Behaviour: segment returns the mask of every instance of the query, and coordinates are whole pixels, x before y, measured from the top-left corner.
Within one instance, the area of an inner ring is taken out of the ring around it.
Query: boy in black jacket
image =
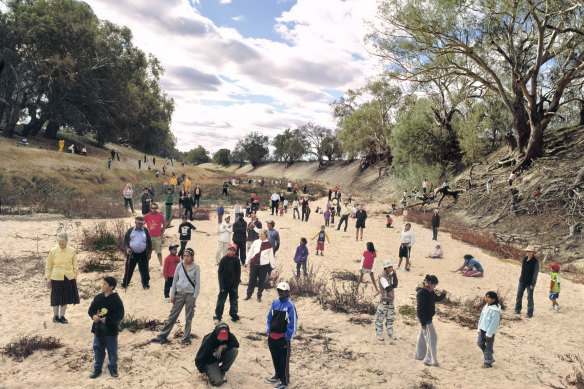
[[[118,368],[117,364],[118,356],[118,342],[119,324],[124,315],[124,306],[118,294],[113,292],[117,284],[116,278],[108,276],[103,279],[102,286],[102,292],[95,297],[89,308],[88,313],[93,320],[92,331],[94,338],[93,348],[94,352],[94,369],[89,378],[95,379],[101,374],[106,350],[109,358],[108,367],[111,376],[115,378],[118,377]]]
[[[438,283],[438,278],[434,275],[426,275],[424,280],[423,287],[417,287],[417,316],[421,325],[416,346],[415,360],[424,360],[424,363],[429,366],[438,366],[436,350],[437,336],[432,321],[435,311],[435,302],[441,302],[446,296],[447,292],[443,289],[439,297],[435,292],[435,288]]]
[[[221,386],[225,381],[224,376],[235,360],[238,354],[239,343],[236,337],[229,331],[229,327],[226,323],[221,323],[216,326],[215,330],[204,337],[195,359],[195,363],[197,368],[200,373],[206,374],[210,382],[214,386]]]

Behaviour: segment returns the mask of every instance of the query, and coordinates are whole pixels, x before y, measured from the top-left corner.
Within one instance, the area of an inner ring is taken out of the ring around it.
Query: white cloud
[[[233,147],[239,138],[253,130],[259,130],[272,137],[286,128],[298,126],[309,120],[328,127],[335,126],[329,104],[333,97],[324,90],[344,90],[362,86],[367,78],[377,74],[376,60],[370,58],[362,40],[367,31],[362,20],[375,18],[376,0],[300,0],[274,22],[274,28],[289,44],[257,38],[245,38],[235,29],[216,26],[192,7],[196,0],[116,0],[87,0],[99,17],[131,28],[138,47],[157,56],[167,71],[162,79],[162,85],[175,102],[172,129],[179,141],[178,149],[187,150],[200,144],[213,151],[221,147]],[[236,82],[225,81],[225,77]]]

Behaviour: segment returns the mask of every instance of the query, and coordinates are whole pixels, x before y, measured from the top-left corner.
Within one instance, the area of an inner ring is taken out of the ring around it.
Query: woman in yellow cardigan
[[[51,290],[51,305],[54,311],[53,323],[58,323],[67,324],[68,320],[64,317],[67,304],[79,304],[80,300],[76,282],[76,278],[79,273],[77,257],[75,250],[67,245],[68,241],[68,237],[66,233],[59,233],[57,236],[57,245],[50,250],[47,260],[45,270],[45,276],[47,280],[47,288]]]

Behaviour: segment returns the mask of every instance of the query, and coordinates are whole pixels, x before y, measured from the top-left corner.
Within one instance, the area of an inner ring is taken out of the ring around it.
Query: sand
[[[496,259],[443,233],[438,234],[446,256],[441,260],[423,258],[434,246],[430,230],[413,225],[417,241],[412,250],[413,265],[410,273],[398,270],[399,286],[396,290],[396,341],[379,342],[375,337],[374,324],[358,325],[349,322],[349,318],[374,316],[341,314],[325,311],[311,298],[294,299],[299,315],[299,336],[293,340],[290,369],[292,388],[312,388],[413,387],[424,380],[442,388],[480,388],[567,387],[566,378],[578,364],[573,355],[582,357],[584,341],[578,326],[582,318],[584,286],[563,279],[560,300],[563,309],[557,312],[549,310],[548,290],[549,273],[540,273],[535,293],[535,315],[527,320],[524,312],[517,321],[504,320],[515,315],[512,309],[520,268],[516,263]],[[82,273],[78,280],[82,296],[81,304],[69,307],[66,314],[70,325],[54,324],[44,274],[44,262],[48,251],[54,244],[54,236],[60,225],[70,232],[70,246],[78,247],[81,229],[92,226],[95,220],[64,220],[57,215],[3,216],[0,220],[2,281],[0,288],[2,299],[0,314],[0,346],[22,335],[56,336],[66,347],[52,351],[38,351],[20,363],[3,356],[0,371],[0,387],[12,388],[49,387],[103,388],[154,387],[199,388],[206,387],[194,365],[194,358],[203,336],[215,328],[212,320],[218,289],[215,260],[217,233],[216,215],[209,221],[194,221],[197,229],[192,241],[196,262],[201,266],[201,289],[193,322],[193,332],[197,337],[190,346],[182,346],[177,338],[167,345],[148,343],[156,334],[149,331],[121,332],[119,338],[119,379],[114,379],[105,374],[95,380],[88,379],[93,363],[91,323],[87,310],[93,296],[100,292],[101,273]],[[495,363],[492,369],[481,369],[482,354],[476,345],[477,332],[437,316],[434,321],[438,336],[438,357],[441,367],[428,367],[412,358],[419,324],[407,325],[397,311],[398,306],[415,301],[415,288],[427,273],[436,274],[440,280],[439,288],[447,290],[453,297],[472,297],[493,289],[502,291],[511,307],[505,311],[495,343]],[[266,316],[272,300],[278,297],[274,289],[266,290],[261,304],[254,299],[243,301],[246,286],[240,286],[239,310],[242,320],[238,323],[227,322],[241,343],[239,357],[227,375],[226,388],[270,388],[263,382],[273,371],[265,334]],[[358,271],[358,261],[368,240],[375,243],[380,259],[397,259],[400,232],[403,225],[402,217],[395,217],[395,229],[386,229],[381,205],[370,203],[365,205],[369,214],[363,242],[355,242],[354,221],[350,221],[347,233],[327,228],[332,243],[326,245],[324,257],[314,255],[315,241],[309,240],[309,262],[327,273],[336,270]],[[163,298],[163,280],[154,255],[150,263],[151,289],[146,291],[141,288],[137,269],[128,291],[119,290],[128,315],[166,320],[171,306]],[[312,213],[309,223],[293,220],[291,210],[283,217],[271,217],[266,210],[259,213],[260,221],[274,219],[283,241],[275,259],[285,278],[290,278],[295,267],[292,259],[300,237],[311,238],[323,223],[322,215]],[[471,279],[449,272],[461,265],[463,254],[472,253],[485,268],[485,278]],[[176,227],[167,232],[166,245],[178,241]],[[119,263],[113,275],[122,280],[123,264]],[[368,283],[368,296],[377,304],[373,289]],[[88,254],[78,250],[80,259],[84,260]],[[241,278],[247,283],[248,269]],[[324,206],[322,198],[315,205]]]

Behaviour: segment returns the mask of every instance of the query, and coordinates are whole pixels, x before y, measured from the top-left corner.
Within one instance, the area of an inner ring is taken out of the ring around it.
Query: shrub
[[[134,317],[133,315],[129,315],[122,320],[120,324],[120,331],[127,330],[133,333],[143,330],[155,331],[159,331],[162,327],[164,323],[156,319],[138,318]]]
[[[4,348],[3,354],[7,355],[17,361],[21,361],[31,355],[35,350],[52,350],[63,347],[63,345],[60,340],[54,337],[42,337],[37,335],[35,336],[22,336],[16,340],[6,345]]]
[[[365,296],[364,290],[366,286],[362,286],[356,282],[352,281],[348,283],[337,283],[333,278],[331,288],[326,290],[318,296],[318,301],[324,309],[330,309],[334,312],[351,313],[375,314],[376,310],[376,306]]]
[[[296,277],[294,276],[287,281],[290,286],[290,294],[293,296],[314,297],[319,295],[326,289],[327,281],[324,276],[318,275],[318,269],[311,265],[308,268],[308,274],[305,276]]]

